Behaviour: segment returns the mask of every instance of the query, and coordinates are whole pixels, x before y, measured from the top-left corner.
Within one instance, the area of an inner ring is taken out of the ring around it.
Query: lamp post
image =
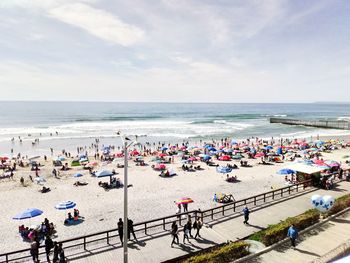
[[[124,213],[123,234],[123,259],[124,263],[128,263],[128,245],[127,247],[128,239],[128,190],[127,185],[128,187],[128,175],[127,177],[128,169],[128,149],[131,145],[135,145],[134,146],[138,144],[137,140],[138,136],[137,135],[133,136],[135,137],[135,141],[130,141],[132,140],[124,135],[123,135],[118,131],[117,133],[121,138],[123,144],[124,160]]]

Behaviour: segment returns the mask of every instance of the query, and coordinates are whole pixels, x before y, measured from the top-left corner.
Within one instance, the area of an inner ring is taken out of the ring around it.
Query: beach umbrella
[[[187,159],[190,161],[196,161],[198,160],[194,157],[191,157]]]
[[[232,158],[232,159],[236,159],[235,160],[243,158],[243,156],[239,154],[235,154],[237,155],[233,155]]]
[[[231,159],[231,157],[227,155],[222,155],[224,156],[220,156],[219,159],[219,160],[224,161],[230,161]]]
[[[270,150],[273,149],[273,146],[269,145],[263,148],[266,150]]]
[[[159,150],[164,151],[168,150],[168,148],[167,147],[163,147]]]
[[[134,150],[130,152],[131,157],[132,156],[136,156],[141,154],[136,150]]]
[[[228,173],[232,172],[232,168],[225,166],[218,166],[216,169],[218,173],[224,173],[222,174],[227,173]]]
[[[258,152],[255,156],[255,158],[262,157],[266,155],[262,152]]]
[[[58,159],[56,160],[62,161],[66,160],[66,158],[62,156],[60,156],[56,158]]]
[[[284,168],[284,169],[279,170],[277,173],[282,175],[293,174],[296,172],[293,170],[288,168]]]
[[[75,175],[74,173],[74,177],[82,177],[84,175],[80,173],[76,173]]]
[[[98,165],[98,164],[95,160],[94,162],[90,162],[85,165],[87,167],[93,167]]]
[[[164,157],[168,155],[164,153],[163,153],[158,154],[159,157]]]
[[[99,178],[100,177],[104,177],[113,175],[113,173],[111,171],[107,170],[101,170],[97,172],[96,172],[95,176]]]
[[[155,169],[160,170],[165,170],[166,169],[166,165],[164,164],[156,164],[154,167]]]
[[[332,161],[326,161],[323,163],[331,167],[339,167],[341,164],[335,161],[331,160]]]
[[[195,202],[190,198],[188,197],[184,197],[182,198],[178,200],[177,200],[176,204],[187,204]]]
[[[35,180],[34,181],[38,184],[40,184],[46,182],[46,179],[42,177],[37,177],[33,179]]]
[[[231,141],[231,145],[237,145],[239,143],[237,141],[232,139]]]
[[[35,217],[40,215],[44,212],[43,211],[35,208],[32,208],[28,209],[18,214],[11,219],[17,220],[19,220]]]
[[[76,205],[76,203],[72,201],[64,201],[62,202],[61,202],[56,205],[55,206],[56,209],[61,210],[65,210],[74,208]]]
[[[9,158],[5,156],[1,156],[0,159],[1,161],[5,161],[9,159]]]

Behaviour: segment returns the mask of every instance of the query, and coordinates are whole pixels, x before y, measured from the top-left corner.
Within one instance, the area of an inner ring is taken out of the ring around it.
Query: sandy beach
[[[108,182],[109,178],[98,179],[90,175],[88,170],[83,170],[81,166],[75,167],[68,171],[60,171],[59,179],[52,176],[53,167],[52,160],[49,156],[46,163],[43,158],[35,160],[44,165],[38,174],[46,179],[45,186],[52,189],[47,193],[40,193],[41,185],[29,181],[29,174],[35,179],[35,172],[31,172],[29,167],[22,168],[18,167],[13,179],[1,179],[0,184],[0,200],[2,208],[2,216],[0,220],[0,238],[7,241],[0,243],[0,253],[29,247],[29,244],[23,241],[18,232],[18,225],[23,224],[27,225],[40,224],[46,217],[56,225],[57,233],[56,241],[116,227],[117,219],[123,216],[123,188],[106,191],[98,185],[98,181]],[[235,200],[268,191],[273,187],[281,187],[285,185],[284,176],[275,173],[280,169],[288,165],[289,161],[272,165],[259,165],[260,158],[254,159],[246,159],[253,167],[240,167],[234,170],[230,175],[236,175],[240,182],[234,183],[225,182],[226,174],[219,174],[214,167],[210,167],[202,162],[194,162],[199,165],[205,169],[194,172],[184,172],[181,168],[181,157],[175,157],[174,163],[166,166],[176,171],[177,176],[166,178],[159,177],[159,172],[152,170],[150,157],[146,157],[145,161],[150,166],[136,166],[133,160],[129,161],[129,184],[133,185],[129,189],[129,217],[137,222],[173,214],[177,211],[174,201],[182,197],[191,197],[195,202],[189,205],[189,209],[205,209],[219,205],[212,201],[213,194],[218,192],[234,194]],[[81,215],[85,217],[85,221],[79,225],[65,226],[63,222],[68,211],[57,211],[54,207],[57,203],[68,200],[76,202]],[[11,220],[13,216],[28,208],[37,208],[44,211],[43,215],[33,218],[19,221]],[[322,153],[322,158],[344,162],[343,156],[350,154],[349,147],[328,153]],[[110,170],[115,169],[119,177],[123,182],[123,168],[117,168],[115,162],[104,165],[100,162],[94,170],[106,169]],[[219,164],[224,166],[228,163],[239,165],[239,160],[233,160],[229,162],[214,160]],[[78,179],[89,184],[77,187],[73,185]],[[77,178],[72,176],[79,171],[85,176]],[[19,180],[22,175],[25,179],[25,187],[21,185]],[[68,158],[66,162],[70,164],[72,159]],[[90,156],[89,160],[94,161],[94,157]]]

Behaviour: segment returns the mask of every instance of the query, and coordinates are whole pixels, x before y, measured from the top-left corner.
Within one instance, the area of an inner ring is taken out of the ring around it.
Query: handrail
[[[291,194],[291,189],[295,189],[298,193],[299,186],[303,185],[303,189],[311,185],[312,179],[311,179],[292,185],[270,191],[226,204],[204,210],[193,210],[177,214],[154,219],[134,224],[135,232],[144,231],[147,236],[147,230],[150,229],[163,226],[163,230],[166,230],[166,225],[170,224],[175,220],[179,220],[181,226],[182,216],[193,215],[200,216],[204,223],[204,218],[210,217],[213,219],[214,215],[222,213],[222,216],[225,216],[225,212],[229,210],[235,212],[237,208],[253,203],[256,205],[257,201],[263,201],[264,204],[268,198],[271,198],[273,201],[279,194],[282,198],[285,193]],[[107,239],[108,243],[110,238],[120,236],[117,234],[113,236],[108,235],[112,232],[117,232],[117,228],[111,229],[86,235],[72,238],[60,241],[58,242],[63,244],[78,241],[83,241],[83,243],[76,244],[69,246],[65,246],[65,248],[69,248],[79,246],[84,246],[84,249],[86,249],[86,244],[103,240]],[[9,259],[9,255],[19,254],[30,251],[29,247],[28,249],[24,249],[0,254],[0,262],[7,262],[14,261],[20,259],[29,258],[30,255],[17,258]],[[101,238],[88,241],[85,239],[92,237],[101,235],[106,235],[106,237]],[[155,222],[159,222],[159,224],[151,225]],[[5,257],[5,261],[1,261],[3,257]],[[43,245],[38,248],[44,248]],[[172,219],[171,221],[166,219]],[[142,228],[136,228],[140,226]],[[210,214],[206,213],[210,212]]]

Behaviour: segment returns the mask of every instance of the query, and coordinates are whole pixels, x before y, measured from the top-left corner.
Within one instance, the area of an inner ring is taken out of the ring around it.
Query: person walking
[[[247,206],[245,206],[243,210],[244,218],[244,224],[250,224],[248,223],[249,217],[250,212]]]
[[[50,262],[50,257],[49,257],[51,250],[54,246],[54,244],[52,240],[49,235],[47,235],[45,241],[45,249],[47,260],[47,262]]]
[[[132,234],[134,239],[135,239],[136,242],[137,240],[137,239],[135,235],[133,223],[134,222],[130,219],[128,219],[128,226],[127,224],[128,230],[128,240],[130,240],[130,233]]]
[[[295,228],[293,224],[289,227],[288,231],[287,236],[290,238],[292,247],[293,247],[294,250],[296,245],[296,243],[295,242],[298,237],[298,232],[296,228]]]
[[[171,230],[172,228],[171,233],[173,237],[171,245],[172,248],[173,246],[174,242],[175,244],[175,240],[177,241],[176,244],[179,244],[178,230],[178,226],[175,220],[172,224],[171,228]]]
[[[33,241],[30,246],[30,253],[32,257],[34,263],[40,262],[39,261],[38,257],[39,255],[39,242],[37,241]]]
[[[59,243],[59,263],[66,263],[66,261],[64,251],[62,245],[62,243]]]
[[[54,244],[53,257],[53,263],[57,263],[59,258],[59,247],[57,242],[56,241],[52,244]]]
[[[193,238],[191,231],[192,229],[192,224],[191,217],[189,214],[188,218],[187,227],[189,234],[190,237]]]
[[[183,209],[185,213],[186,212],[188,211],[188,204],[186,203],[181,204],[183,205]]]
[[[200,233],[200,230],[202,226],[202,222],[200,218],[198,217],[197,216],[196,220],[193,225],[193,228],[196,229],[196,233],[194,238],[196,239],[198,237],[196,236],[201,237],[199,231]]]
[[[183,230],[184,232],[183,242],[185,245],[185,240],[186,238],[188,242],[191,243],[189,240],[188,234],[189,234],[188,226],[187,222],[184,226]]]
[[[118,229],[118,234],[120,238],[121,243],[123,246],[123,223],[122,218],[119,218],[118,225],[117,223]]]

